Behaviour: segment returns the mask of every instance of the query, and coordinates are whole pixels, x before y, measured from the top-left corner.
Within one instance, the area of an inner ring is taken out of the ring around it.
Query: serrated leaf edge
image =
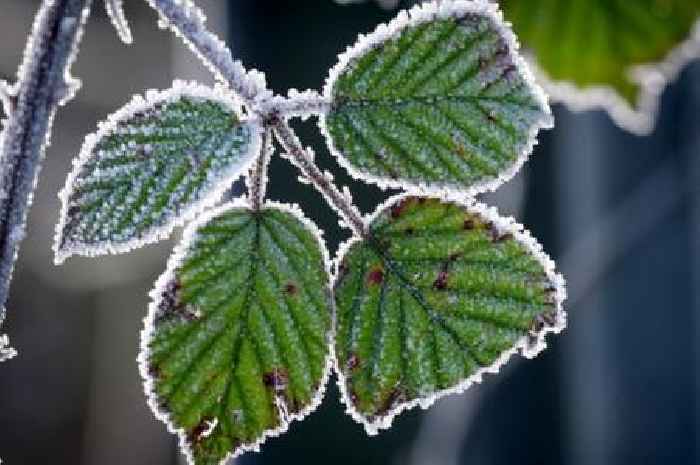
[[[504,351],[492,365],[481,368],[455,386],[435,392],[430,396],[419,398],[399,404],[383,415],[376,417],[374,421],[370,421],[354,407],[347,389],[346,379],[339,365],[334,343],[332,346],[333,368],[338,377],[337,382],[341,395],[341,401],[346,405],[346,413],[363,426],[368,435],[377,435],[381,430],[390,428],[395,417],[405,411],[419,406],[423,409],[427,409],[438,400],[448,395],[462,393],[474,384],[482,383],[484,374],[497,374],[515,353],[529,359],[534,358],[546,348],[546,334],[560,334],[567,326],[567,314],[562,307],[567,295],[565,278],[556,271],[554,262],[544,251],[542,247],[522,225],[516,222],[514,218],[501,216],[495,208],[479,202],[472,198],[467,199],[457,196],[441,196],[439,200],[459,205],[472,214],[476,214],[493,223],[494,227],[504,234],[509,233],[542,265],[546,275],[555,288],[554,296],[556,313],[554,325],[545,327],[535,335],[534,344],[530,335],[522,336],[511,349]],[[355,243],[362,242],[361,238],[353,237],[340,245],[333,263],[332,288],[337,284],[339,266],[343,258]],[[370,215],[365,218],[369,225],[394,204],[416,195],[409,192],[391,197],[384,202]],[[335,314],[332,322],[336,322]]]
[[[538,63],[532,52],[526,51],[526,59],[538,81],[549,95],[552,103],[561,103],[574,113],[601,109],[607,112],[615,124],[625,130],[639,136],[648,135],[655,129],[662,93],[680,74],[687,65],[700,57],[700,17],[691,30],[690,36],[671,50],[661,62],[634,65],[626,70],[631,82],[639,85],[640,89],[637,99],[636,108],[632,106],[611,86],[600,85],[585,87],[578,86],[572,82],[564,80],[560,81],[551,79]]]
[[[192,97],[213,100],[223,105],[241,117],[240,104],[236,97],[229,93],[222,87],[212,88],[193,82],[175,80],[171,88],[159,91],[154,89],[147,91],[144,97],[138,94],[128,103],[99,123],[97,131],[86,136],[78,157],[73,160],[73,167],[62,190],[58,194],[61,204],[60,216],[55,231],[53,248],[55,265],[59,265],[71,256],[76,255],[91,257],[103,255],[124,253],[158,241],[168,237],[175,227],[182,226],[191,220],[208,207],[213,206],[239,176],[245,174],[261,150],[263,126],[256,118],[242,119],[239,121],[251,128],[251,140],[246,153],[240,163],[232,165],[224,172],[217,186],[207,195],[195,202],[190,203],[179,216],[173,218],[171,222],[159,227],[151,228],[150,232],[142,237],[124,242],[105,241],[99,245],[71,244],[66,247],[60,247],[63,236],[63,232],[68,216],[67,212],[71,193],[83,166],[90,158],[95,147],[101,139],[115,130],[118,123],[131,117],[138,112],[151,108],[154,104],[175,101],[182,97]]]
[[[467,197],[494,190],[514,177],[529,157],[538,141],[537,136],[541,129],[551,129],[554,125],[554,119],[544,90],[539,86],[526,61],[518,52],[520,48],[517,38],[496,4],[481,0],[468,1],[458,0],[440,2],[434,1],[417,5],[409,10],[403,10],[389,23],[381,24],[369,35],[360,34],[356,43],[348,47],[345,52],[339,55],[337,64],[330,70],[323,89],[323,99],[332,103],[332,91],[338,79],[354,61],[383,43],[397,37],[405,28],[415,26],[438,19],[460,18],[470,14],[477,14],[490,19],[507,44],[509,52],[518,72],[533,94],[543,113],[542,117],[530,127],[527,140],[520,148],[517,159],[496,177],[476,183],[468,188],[453,183],[419,182],[392,179],[388,177],[372,175],[354,167],[334,144],[326,123],[327,112],[323,112],[319,115],[318,126],[325,139],[330,152],[338,162],[355,179],[370,182],[385,190],[395,188],[418,195],[437,195],[458,193],[462,196]]]
[[[150,352],[148,345],[155,332],[155,317],[164,291],[168,283],[173,277],[176,269],[183,263],[189,249],[196,239],[196,230],[218,216],[232,209],[250,209],[250,204],[243,198],[230,201],[201,215],[187,226],[180,241],[169,258],[165,273],[160,275],[149,295],[151,300],[141,333],[140,351],[137,360],[145,394],[147,398],[147,403],[157,419],[166,424],[168,432],[178,435],[180,449],[186,457],[188,465],[196,465],[192,452],[187,443],[187,433],[184,428],[178,428],[170,417],[170,413],[159,405],[158,397],[155,390],[155,381],[149,373],[148,364]],[[290,214],[302,223],[318,242],[324,260],[324,269],[328,277],[327,299],[331,313],[331,323],[326,339],[329,348],[318,390],[308,406],[293,414],[284,413],[279,403],[275,404],[280,410],[280,426],[263,432],[259,439],[251,443],[241,445],[221,460],[220,464],[224,465],[231,459],[250,451],[258,452],[261,446],[267,439],[279,436],[287,431],[293,421],[301,420],[317,409],[324,398],[330,376],[333,370],[333,355],[335,302],[332,295],[331,286],[333,279],[330,256],[323,235],[323,231],[305,215],[297,204],[288,204],[267,200],[261,209],[277,209]]]

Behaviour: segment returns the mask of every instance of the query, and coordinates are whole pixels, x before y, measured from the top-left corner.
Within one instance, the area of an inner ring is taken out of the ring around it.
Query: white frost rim
[[[627,71],[628,76],[632,83],[638,84],[640,88],[635,108],[622,98],[614,88],[602,85],[582,88],[569,81],[553,81],[540,66],[532,53],[527,53],[527,58],[538,80],[549,94],[552,102],[562,102],[570,111],[579,112],[600,109],[605,110],[619,127],[637,135],[648,135],[654,130],[658,116],[661,96],[666,87],[676,80],[683,69],[694,60],[700,58],[700,19],[698,19],[692,29],[689,37],[670,51],[662,62],[631,66]]]
[[[250,210],[250,205],[243,199],[236,199],[213,209],[209,210],[188,225],[184,232],[181,242],[177,245],[168,261],[166,270],[157,280],[153,289],[150,293],[151,300],[141,333],[140,351],[137,360],[147,402],[157,419],[165,423],[169,432],[178,435],[180,448],[190,465],[195,465],[193,454],[187,443],[187,434],[184,428],[178,428],[171,419],[168,411],[161,408],[155,390],[155,381],[149,373],[148,362],[150,355],[148,344],[155,332],[155,319],[163,291],[174,275],[175,271],[183,262],[190,247],[197,238],[197,230],[211,220],[229,211],[237,209]],[[249,451],[259,452],[261,444],[270,438],[279,436],[288,430],[291,422],[303,419],[315,410],[322,402],[333,367],[333,358],[334,325],[331,317],[331,324],[326,336],[328,349],[324,369],[316,394],[308,405],[299,412],[291,415],[285,410],[279,398],[276,403],[281,424],[276,428],[264,431],[255,442],[240,445],[221,460],[220,465],[226,464],[228,460]],[[266,201],[262,209],[276,209],[290,214],[300,221],[317,240],[323,257],[324,268],[328,278],[326,293],[331,316],[335,315],[334,306],[330,285],[332,278],[330,270],[331,262],[322,231],[304,215],[298,205]]]
[[[397,37],[404,29],[439,19],[459,18],[469,14],[475,14],[488,18],[507,44],[510,56],[519,74],[531,91],[543,114],[529,129],[527,141],[519,147],[517,159],[506,169],[493,179],[486,179],[466,188],[460,185],[451,183],[431,183],[392,179],[388,177],[374,175],[355,168],[335,145],[327,128],[327,112],[320,112],[318,125],[327,142],[330,152],[353,178],[373,183],[384,189],[397,188],[420,195],[437,195],[457,193],[465,197],[470,197],[483,192],[492,191],[515,176],[532,152],[537,142],[537,135],[541,129],[549,129],[553,127],[553,117],[546,95],[535,79],[527,63],[518,52],[520,47],[516,37],[497,5],[479,0],[469,1],[457,0],[451,1],[426,3],[398,13],[397,17],[387,24],[380,24],[369,36],[360,35],[358,41],[339,56],[339,61],[330,71],[323,90],[323,97],[329,106],[332,101],[332,92],[338,78],[359,58],[383,43]]]
[[[340,367],[335,351],[335,344],[332,345],[333,365],[338,378],[338,385],[341,395],[341,400],[346,406],[346,413],[363,426],[369,435],[377,435],[381,429],[389,429],[396,415],[419,406],[423,409],[427,409],[438,400],[445,396],[464,392],[471,386],[482,382],[484,374],[497,374],[515,353],[529,359],[534,358],[547,347],[546,334],[557,334],[565,329],[567,322],[567,314],[563,308],[563,303],[566,299],[566,283],[562,275],[555,270],[555,262],[544,252],[542,247],[523,226],[510,217],[502,217],[494,207],[489,207],[473,199],[467,199],[457,196],[441,196],[439,200],[464,207],[470,213],[475,214],[493,223],[494,227],[502,233],[509,233],[534,256],[542,266],[546,275],[555,288],[555,324],[546,326],[536,334],[534,343],[530,334],[520,338],[512,348],[502,353],[492,365],[478,369],[475,373],[454,386],[437,392],[430,396],[416,399],[399,404],[385,414],[370,421],[354,407],[347,389],[346,379]],[[340,246],[336,258],[333,263],[333,286],[335,287],[338,277],[337,271],[343,258],[354,244],[363,240],[359,238],[353,237]],[[408,193],[393,196],[384,202],[370,215],[365,218],[369,225],[380,215],[397,202],[416,195]]]
[[[136,94],[129,103],[98,124],[98,130],[86,137],[78,157],[73,160],[73,169],[67,178],[65,186],[58,194],[61,204],[61,210],[55,233],[53,247],[55,264],[60,264],[73,254],[91,257],[108,254],[117,254],[124,253],[168,237],[175,227],[182,226],[204,210],[217,202],[235,180],[249,168],[261,150],[263,128],[257,119],[241,119],[240,102],[222,87],[218,86],[213,89],[196,83],[175,80],[171,88],[163,91],[151,90],[146,92],[145,98]],[[246,153],[242,154],[240,161],[231,165],[217,175],[215,182],[203,191],[203,195],[199,200],[189,203],[178,216],[171,217],[170,221],[160,226],[151,228],[142,237],[119,242],[107,241],[97,244],[70,243],[60,249],[64,228],[67,220],[70,195],[84,165],[92,156],[93,150],[102,138],[113,132],[119,123],[128,119],[138,112],[150,109],[155,104],[176,101],[183,97],[190,97],[215,101],[239,116],[241,123],[250,127],[251,137]]]

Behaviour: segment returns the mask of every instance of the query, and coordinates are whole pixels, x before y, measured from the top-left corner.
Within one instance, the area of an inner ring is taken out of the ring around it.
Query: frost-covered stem
[[[293,89],[289,93],[289,97],[275,96],[262,104],[262,111],[268,114],[275,113],[281,117],[285,118],[294,117],[305,117],[328,113],[331,107],[331,102],[322,95],[313,90],[308,90],[300,92]]]
[[[272,136],[270,130],[265,130],[262,137],[261,151],[254,165],[251,167],[247,181],[248,187],[248,194],[251,206],[254,211],[260,211],[266,194],[266,173],[271,153]]]
[[[340,213],[348,226],[358,235],[367,238],[369,233],[365,222],[360,212],[354,205],[349,197],[349,193],[343,193],[337,189],[330,176],[322,172],[315,163],[310,152],[304,148],[296,135],[285,119],[277,119],[272,123],[279,142],[287,153],[291,161],[300,169],[302,173],[312,184]]]
[[[216,76],[221,80],[228,83],[230,89],[236,93],[249,107],[253,106],[258,98],[262,98],[268,92],[265,88],[263,77],[255,72],[248,73],[241,62],[233,59],[231,51],[221,39],[207,29],[205,25],[205,16],[197,6],[190,0],[146,0],[149,5],[158,12],[163,22],[169,26],[171,30],[183,39]]]
[[[53,118],[57,107],[71,99],[80,82],[70,78],[69,68],[74,59],[82,33],[83,26],[88,17],[91,0],[45,0],[36,16],[32,32],[24,53],[24,58],[18,73],[18,82],[12,87],[11,108],[6,109],[8,118],[0,139],[0,324],[4,318],[4,309],[8,296],[9,286],[20,243],[24,236],[27,214],[32,198],[45,148],[48,144]]]

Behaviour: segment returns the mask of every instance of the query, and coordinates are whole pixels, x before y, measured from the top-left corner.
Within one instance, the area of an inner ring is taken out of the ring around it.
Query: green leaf
[[[544,96],[535,84],[517,52],[517,46],[511,32],[503,23],[494,5],[472,2],[445,2],[442,6],[430,3],[402,13],[387,26],[383,25],[341,56],[325,87],[325,96],[332,103],[329,112],[322,117],[321,125],[332,151],[352,174],[385,187],[414,188],[434,192],[454,189],[475,193],[495,188],[514,174],[531,151],[538,129],[551,126],[552,118]]]
[[[228,97],[208,88],[178,83],[169,91],[148,93],[146,100],[138,96],[129,104],[111,116],[107,122],[100,125],[98,132],[87,137],[79,157],[61,195],[63,206],[54,249],[59,263],[72,254],[91,255],[123,252],[167,236],[176,225],[180,225],[216,201],[246,167],[260,148],[259,128],[256,124],[240,120],[235,103]]]
[[[652,110],[642,107],[651,105],[650,98],[655,101],[659,92],[659,78],[671,79],[688,60],[699,55],[698,37],[691,39],[697,44],[681,53],[671,53],[689,37],[700,16],[700,0],[617,0],[613,1],[557,0],[501,0],[500,5],[525,48],[531,51],[538,66],[549,80],[572,83],[579,91],[604,88],[612,89],[622,103],[637,110]],[[600,100],[597,104],[606,106],[607,95],[591,93],[580,97],[571,89],[558,90],[554,83],[546,86],[557,99],[576,101],[577,106],[587,106]],[[621,109],[610,108],[614,116],[623,126],[637,125],[630,115],[624,115]],[[647,72],[640,78],[632,73],[635,67],[641,65],[656,65],[662,62],[666,63],[653,71],[653,75]],[[618,105],[616,101],[610,101],[608,106]],[[646,76],[652,79],[644,83]]]
[[[192,463],[199,465],[223,463],[224,458],[257,447],[267,437],[285,431],[290,420],[304,417],[319,404],[329,370],[329,342],[331,322],[329,278],[326,253],[317,231],[292,210],[281,206],[268,207],[256,213],[242,206],[228,205],[205,218],[192,228],[155,289],[142,344],[141,367],[154,411],[180,434],[181,443]]]
[[[380,208],[370,226],[372,240],[352,241],[343,249],[334,286],[337,317],[335,348],[341,391],[353,417],[364,424],[369,433],[389,427],[395,414],[419,404],[426,407],[446,393],[461,392],[487,372],[495,372],[516,351],[531,358],[544,348],[544,334],[561,330],[565,324],[565,314],[561,307],[565,294],[563,279],[553,271],[553,264],[529,235],[517,225],[480,205],[465,205],[433,199],[401,197]]]

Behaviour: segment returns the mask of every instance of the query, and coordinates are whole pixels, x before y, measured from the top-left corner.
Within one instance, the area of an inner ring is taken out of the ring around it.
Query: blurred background
[[[321,408],[282,437],[267,441],[260,454],[248,454],[235,462],[246,465],[279,463],[390,465],[535,465],[700,464],[700,123],[700,64],[689,65],[664,94],[657,129],[648,137],[635,137],[615,127],[603,112],[573,114],[555,105],[556,129],[543,133],[533,156],[519,176],[485,199],[527,226],[557,261],[569,284],[569,328],[561,336],[549,338],[550,348],[535,360],[513,359],[502,372],[463,394],[443,399],[427,411],[412,411],[398,417],[392,429],[370,439],[343,411],[333,379]],[[170,33],[156,28],[156,15],[140,1],[125,1],[136,45],[122,46],[97,1],[73,73],[84,81],[77,98],[59,112],[31,212],[28,234],[21,250],[4,329],[20,356],[0,367],[0,456],[6,465],[172,465],[184,463],[172,436],[147,408],[135,359],[150,286],[162,271],[177,237],[127,255],[94,259],[74,258],[60,268],[52,264],[51,243],[59,209],[57,196],[85,134],[94,130],[98,121],[146,88],[167,88],[175,77],[212,82],[205,70]],[[285,2],[266,0],[199,0],[213,29],[226,38],[245,64],[265,72],[274,91],[284,93],[291,87],[320,89],[337,56],[361,32],[369,32],[396,13],[375,3],[340,5],[328,0]],[[331,254],[348,233],[338,228],[334,214],[311,188],[294,182],[293,167],[277,157],[272,164],[270,197],[296,202],[324,229]],[[1,0],[0,5],[0,79],[14,77],[39,0]],[[362,210],[368,212],[388,194],[353,181],[330,158],[312,120],[299,125],[301,139],[317,148],[319,162],[352,188]]]

